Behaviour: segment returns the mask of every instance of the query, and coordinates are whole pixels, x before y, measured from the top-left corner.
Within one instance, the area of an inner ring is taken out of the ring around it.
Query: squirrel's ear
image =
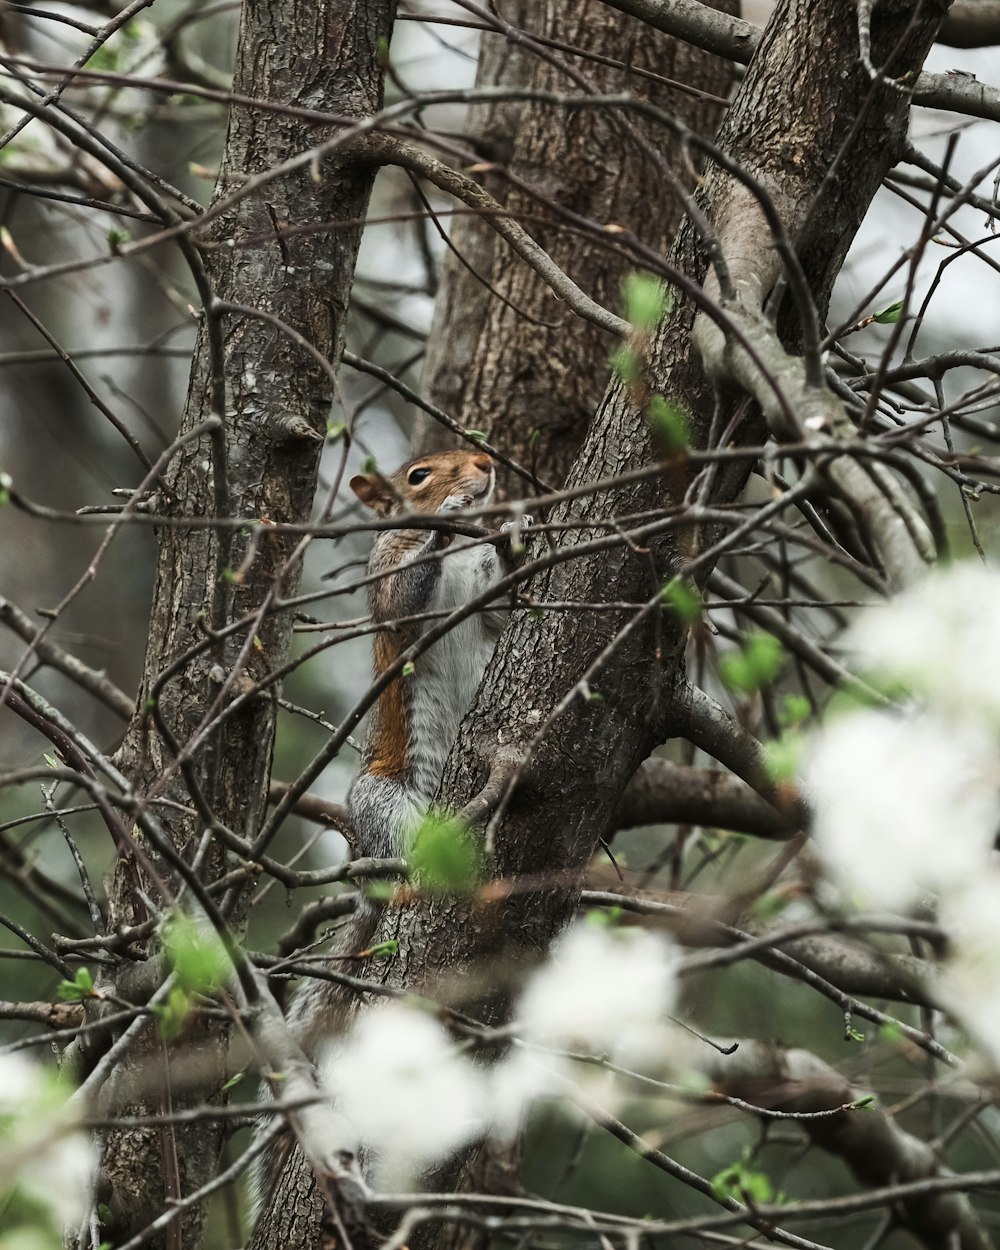
[[[394,495],[385,479],[377,475],[356,475],[350,481],[350,486],[353,492],[362,503],[377,514],[386,514],[394,502]]]

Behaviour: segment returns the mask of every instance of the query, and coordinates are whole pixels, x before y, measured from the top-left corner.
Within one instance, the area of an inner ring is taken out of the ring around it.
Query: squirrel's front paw
[[[499,532],[502,536],[502,540],[498,548],[501,557],[507,564],[519,562],[525,552],[524,532],[533,525],[533,517],[523,513],[518,519],[505,522],[500,526]]]
[[[514,530],[521,530],[529,528],[534,524],[534,519],[532,515],[528,514],[522,514],[520,518],[503,523],[500,528],[500,533],[508,533]]]
[[[474,498],[469,494],[463,495],[452,495],[447,497],[441,505],[438,511],[442,513],[448,512],[461,511],[471,507]]]

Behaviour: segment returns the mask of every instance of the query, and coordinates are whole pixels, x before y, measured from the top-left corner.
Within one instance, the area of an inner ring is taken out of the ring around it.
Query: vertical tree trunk
[[[190,862],[210,819],[252,840],[265,807],[277,708],[274,689],[248,700],[193,749],[182,776],[173,744],[154,725],[151,707],[183,753],[221,694],[223,705],[251,689],[286,657],[292,623],[287,614],[267,614],[199,654],[219,589],[214,575],[218,539],[210,529],[161,528],[156,588],[138,713],[119,755],[120,765],[166,830],[176,850]],[[245,182],[332,137],[335,133],[282,111],[233,107],[214,204],[226,207],[197,238],[217,245],[205,257],[214,298],[267,313],[313,344],[322,358],[338,363],[361,228],[278,238],[279,227],[364,218],[373,171],[334,156],[316,170],[305,164],[245,195]],[[230,516],[304,523],[309,517],[331,395],[329,372],[274,324],[228,312],[221,320],[226,397],[225,441]],[[378,46],[390,35],[396,0],[245,0],[233,90],[265,101],[362,117],[379,109],[383,95]],[[185,1128],[116,1133],[109,1138],[105,1158],[105,1200],[114,1218],[107,1232],[117,1243],[144,1226],[179,1192],[186,1195],[212,1177],[221,1145],[221,1122]],[[218,1092],[226,1029],[206,1027],[185,1051],[197,1055],[198,1071],[177,1072],[164,1059],[152,1029],[121,1065],[117,1087],[141,1090],[131,1110],[160,1110],[170,1085],[175,1107],[187,1091],[201,1098]],[[294,540],[265,534],[248,565],[225,589],[224,622],[252,617],[274,590],[293,591],[300,565],[286,566]],[[211,439],[202,436],[174,458],[160,493],[162,511],[172,516],[213,516],[215,508]],[[213,413],[214,397],[208,321],[202,321],[181,433],[191,431]],[[143,915],[132,881],[119,865],[112,903],[115,920],[129,924]],[[203,868],[207,881],[225,874],[227,851],[214,839]],[[200,1239],[201,1211],[187,1214],[178,1244],[194,1248]],[[250,538],[236,531],[227,563],[234,570],[247,560]],[[239,931],[250,884],[230,896],[228,919]],[[155,799],[172,799],[190,813],[195,805],[192,785],[200,791],[203,815],[181,815],[178,808],[156,808]],[[143,886],[158,906],[166,903],[143,873]],[[148,1090],[163,1090],[160,1101],[148,1101]],[[169,880],[169,867],[152,857]]]

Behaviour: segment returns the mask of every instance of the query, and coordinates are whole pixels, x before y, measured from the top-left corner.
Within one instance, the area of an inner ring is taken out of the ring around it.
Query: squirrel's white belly
[[[423,802],[430,802],[437,790],[445,763],[463,718],[473,702],[495,645],[481,614],[476,614],[459,623],[416,660],[409,700],[412,784]],[[499,563],[494,548],[481,546],[445,555],[432,606],[435,610],[452,611],[484,591],[498,579]]]
[[[493,642],[484,637],[481,622],[475,617],[454,629],[434,644],[416,663],[409,707],[411,720],[411,758],[413,787],[424,802],[430,802],[437,790],[446,760],[456,737],[462,719],[472,703],[493,650]]]

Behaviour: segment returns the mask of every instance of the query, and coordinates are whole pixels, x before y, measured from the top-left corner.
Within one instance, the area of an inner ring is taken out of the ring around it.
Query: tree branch
[[[872,1097],[869,1091],[856,1088],[841,1074],[806,1049],[781,1050],[755,1041],[741,1041],[734,1053],[725,1055],[711,1054],[703,1068],[721,1092],[767,1108],[801,1112],[822,1111]],[[868,1105],[833,1116],[799,1121],[801,1129],[819,1146],[843,1159],[861,1184],[878,1187],[952,1175],[929,1145],[904,1130],[880,1107]],[[993,1242],[980,1225],[966,1194],[916,1191],[892,1204],[898,1220],[928,1250],[957,1246],[964,1250],[992,1250]]]
[[[641,765],[627,787],[612,816],[612,828],[625,829],[646,825],[673,823],[718,827],[772,840],[785,840],[797,832],[796,823],[789,814],[780,812],[732,774],[721,770],[687,767],[652,757]]]
[[[691,0],[604,0],[613,8],[641,19],[651,26],[739,64],[748,65],[757,50],[764,33],[759,27]],[[920,71],[913,88],[914,103],[924,107],[941,109],[990,120],[1000,120],[1000,89],[965,78]],[[996,4],[990,4],[990,16],[975,25],[971,12],[988,6],[981,1],[957,5],[956,21],[941,30],[950,34],[940,40],[955,46],[978,46],[972,32],[977,30],[991,41],[997,36]]]

